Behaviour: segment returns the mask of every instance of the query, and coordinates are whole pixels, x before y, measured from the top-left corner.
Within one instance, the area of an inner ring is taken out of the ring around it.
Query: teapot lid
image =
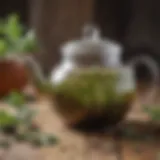
[[[97,49],[101,50],[102,49],[105,44],[106,46],[105,40],[102,39],[100,33],[100,29],[94,25],[88,24],[89,25],[85,25],[82,31],[82,38],[77,40],[73,40],[66,43],[61,47],[61,52],[64,58],[65,57],[71,56],[75,53],[79,54],[77,53],[85,52],[85,50],[93,49]]]
[[[101,39],[101,31],[100,30],[97,26],[90,24],[86,25],[85,25],[82,31],[82,35],[83,37],[81,38],[85,39],[92,40],[97,40],[97,41]]]

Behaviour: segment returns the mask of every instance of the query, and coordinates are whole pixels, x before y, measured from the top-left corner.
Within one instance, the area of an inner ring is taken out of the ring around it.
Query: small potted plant
[[[21,91],[25,86],[28,82],[28,72],[24,64],[19,62],[16,58],[16,56],[20,59],[22,56],[27,54],[31,54],[38,51],[38,47],[35,35],[33,31],[34,30],[30,30],[25,32],[25,28],[21,25],[20,21],[19,16],[15,14],[12,14],[7,17],[9,18],[0,21],[0,80],[1,78],[0,87],[0,97],[5,95],[12,91],[13,90]]]

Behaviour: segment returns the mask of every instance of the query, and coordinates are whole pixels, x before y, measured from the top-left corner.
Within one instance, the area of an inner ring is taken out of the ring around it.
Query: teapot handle
[[[100,30],[96,25],[92,24],[88,24],[86,25],[85,25],[82,31],[82,35],[83,39],[87,39],[85,38],[89,39],[87,38],[95,40],[99,40],[101,36],[101,31]]]
[[[145,99],[145,104],[152,103],[154,103],[157,97],[158,93],[158,88],[157,86],[159,85],[159,81],[160,77],[159,70],[155,63],[149,56],[144,55],[142,56],[138,56],[131,61],[130,64],[133,67],[138,64],[140,63],[143,64],[147,65],[150,70],[150,71],[152,74],[152,79],[153,77],[152,84],[152,85],[148,92],[148,93],[145,97],[144,95]]]

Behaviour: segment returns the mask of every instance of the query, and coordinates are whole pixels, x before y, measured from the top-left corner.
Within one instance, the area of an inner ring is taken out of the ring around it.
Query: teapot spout
[[[39,65],[36,61],[37,60],[35,60],[31,57],[27,56],[26,58],[25,56],[24,63],[28,70],[30,78],[31,78],[31,81],[34,82],[32,83],[36,85],[37,83],[39,84],[43,84],[47,81],[46,78],[45,78],[40,66]]]
[[[63,62],[56,68],[51,72],[51,77],[50,79],[52,84],[58,85],[59,84],[64,80],[66,79],[66,78],[72,70],[76,68],[76,64],[75,66],[74,63],[68,60],[65,60],[65,62]]]

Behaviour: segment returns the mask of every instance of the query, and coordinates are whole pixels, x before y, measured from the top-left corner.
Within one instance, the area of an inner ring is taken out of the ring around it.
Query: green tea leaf
[[[20,17],[16,14],[13,14],[9,15],[7,19],[5,24],[4,25],[4,32],[7,37],[8,40],[13,43],[13,42],[17,41],[21,36],[22,38],[23,31],[22,27],[20,23]]]
[[[13,126],[18,124],[18,118],[17,120],[16,116],[10,114],[5,111],[0,111],[0,127],[4,128],[5,127]]]
[[[20,21],[20,17],[18,16],[19,15],[14,13],[10,15],[5,19],[4,20],[0,20],[0,34],[1,38],[0,43],[0,56],[3,57],[7,55],[8,54],[26,54],[30,53],[37,52],[39,47],[38,44],[35,33],[32,29],[28,30],[26,34],[25,33],[24,27],[21,23]]]
[[[20,107],[24,106],[25,102],[25,98],[23,94],[20,93],[15,91],[16,92],[11,92],[6,98],[6,102],[10,104],[15,107]]]

